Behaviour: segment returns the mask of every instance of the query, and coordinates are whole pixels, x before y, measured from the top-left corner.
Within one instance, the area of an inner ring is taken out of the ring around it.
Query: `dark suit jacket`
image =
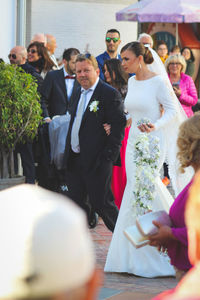
[[[44,81],[41,92],[42,96],[41,101],[44,117],[52,117],[56,115],[62,115],[66,113],[70,108],[71,103],[70,102],[71,97],[68,99],[65,82],[63,69],[59,69],[61,70],[57,70],[49,72],[48,72],[44,80]],[[72,93],[72,96],[75,90],[79,85],[76,80],[75,81]]]
[[[83,116],[81,126],[79,132],[80,153],[83,166],[86,170],[93,168],[97,168],[100,164],[106,161],[110,161],[115,162],[119,155],[122,140],[124,135],[124,131],[126,120],[124,113],[124,109],[120,93],[115,89],[105,83],[100,79],[92,96]],[[71,115],[71,120],[66,143],[65,164],[68,170],[69,164],[69,159],[71,148],[71,131],[81,93],[81,89],[79,88],[74,95],[74,106]],[[99,101],[97,112],[90,111],[90,105],[94,100]],[[111,124],[111,132],[109,136],[107,136],[103,127],[104,122]]]
[[[39,73],[37,72],[35,68],[30,65],[30,64],[26,62],[25,64],[21,65],[18,66],[21,67],[25,72],[30,74],[36,78],[37,86],[38,84],[38,89],[37,89],[40,94],[41,94],[41,90],[43,83],[43,79]]]

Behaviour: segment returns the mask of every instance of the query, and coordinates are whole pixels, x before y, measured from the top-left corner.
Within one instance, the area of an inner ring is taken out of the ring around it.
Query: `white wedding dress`
[[[143,118],[149,119],[155,126],[155,131],[149,133],[159,137],[160,143],[160,150],[161,156],[160,158],[159,169],[161,168],[166,157],[166,141],[167,129],[169,125],[177,116],[177,109],[171,96],[170,92],[161,76],[157,75],[149,79],[140,81],[136,80],[134,76],[130,78],[128,84],[128,92],[125,101],[125,106],[132,118],[132,124],[129,135],[126,152],[126,163],[127,183],[117,221],[110,246],[104,270],[107,272],[125,272],[144,277],[151,277],[175,275],[174,269],[169,260],[168,256],[161,254],[155,247],[147,246],[137,249],[128,241],[123,232],[127,227],[135,224],[135,218],[132,204],[134,200],[135,173],[134,152],[134,144],[137,136],[140,132],[137,126],[137,122]],[[167,212],[173,201],[172,197],[162,182],[160,178],[156,178],[156,194],[152,206],[153,210],[160,210],[165,209]],[[160,104],[164,106],[164,113],[161,117]]]

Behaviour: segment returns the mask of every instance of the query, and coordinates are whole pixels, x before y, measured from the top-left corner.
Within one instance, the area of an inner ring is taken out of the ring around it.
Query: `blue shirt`
[[[100,78],[105,81],[104,73],[103,71],[104,61],[107,60],[111,59],[107,51],[105,51],[105,52],[96,57],[96,61],[97,60],[100,71]],[[117,58],[117,59],[121,60],[121,57],[118,53]]]

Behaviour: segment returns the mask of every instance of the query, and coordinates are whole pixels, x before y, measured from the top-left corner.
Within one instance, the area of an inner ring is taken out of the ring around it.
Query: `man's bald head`
[[[57,47],[56,40],[54,36],[50,34],[46,34],[47,42],[46,46],[47,50],[51,53],[49,54],[54,54],[55,51]]]
[[[47,40],[47,38],[44,33],[36,33],[33,37],[31,41],[31,43],[36,42],[43,43],[46,48]]]
[[[9,56],[10,63],[13,64],[22,65],[26,63],[27,57],[27,51],[25,47],[21,46],[15,46],[15,47],[11,49]]]

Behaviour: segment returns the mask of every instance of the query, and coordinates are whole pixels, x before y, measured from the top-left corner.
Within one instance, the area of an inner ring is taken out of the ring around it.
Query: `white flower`
[[[98,106],[99,102],[100,101],[95,100],[90,104],[89,108],[91,112],[95,112],[96,113],[99,108]]]
[[[133,208],[134,216],[144,214],[147,210],[152,209],[152,202],[154,198],[155,190],[155,179],[158,175],[158,166],[160,155],[159,141],[158,137],[156,137],[146,133],[140,133],[137,137],[135,144],[135,149],[133,158],[136,165],[135,185],[135,189],[133,193],[135,197],[133,204]],[[150,120],[145,118],[140,120],[137,124],[140,125],[144,123],[150,123]]]

